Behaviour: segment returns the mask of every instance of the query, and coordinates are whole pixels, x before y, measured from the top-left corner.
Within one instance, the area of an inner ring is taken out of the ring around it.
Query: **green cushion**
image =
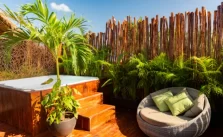
[[[169,109],[165,102],[163,101],[166,100],[168,98],[173,96],[172,92],[168,91],[166,92],[152,97],[152,98],[158,108],[161,112],[169,111]]]
[[[174,116],[176,116],[183,113],[188,110],[193,106],[193,102],[189,99],[187,94],[184,92],[182,92],[172,97],[167,98],[165,101],[171,111]]]
[[[181,92],[185,92],[188,98],[193,102],[193,99],[192,98],[187,91],[187,89],[185,88],[183,88],[182,91],[181,91],[177,94],[183,93]]]

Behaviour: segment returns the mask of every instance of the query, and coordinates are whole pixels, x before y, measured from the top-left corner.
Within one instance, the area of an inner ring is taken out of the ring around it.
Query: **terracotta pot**
[[[60,124],[53,123],[53,124],[49,126],[49,129],[54,136],[59,137],[64,137],[69,135],[75,127],[76,126],[76,122],[77,120],[71,112],[65,112],[65,115],[72,115],[72,118],[67,118],[59,123]]]

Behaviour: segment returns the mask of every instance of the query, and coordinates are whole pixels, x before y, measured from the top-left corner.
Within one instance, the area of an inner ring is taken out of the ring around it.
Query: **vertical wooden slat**
[[[118,27],[115,22],[114,26],[113,35],[114,39],[113,43],[114,49],[113,56],[114,62],[117,62],[117,57],[118,59],[117,52],[117,47],[118,49],[117,45],[118,47],[117,42],[117,27]]]
[[[206,11],[204,7],[202,7],[202,11],[200,15],[200,21],[201,19],[200,23],[201,21],[200,27],[201,25],[200,31],[201,35],[200,33],[201,37],[200,35],[201,41],[201,56],[205,56],[206,52],[205,54],[206,50],[205,39],[205,20],[206,22],[204,15],[205,17],[205,13]]]
[[[190,12],[188,12],[187,15],[188,29],[188,35],[187,40],[186,53],[186,58],[189,58],[190,57],[190,53],[191,39],[191,20],[190,22],[191,19]]]
[[[184,38],[185,40],[183,49],[183,53],[186,58],[187,53],[186,50],[186,49],[188,41],[187,42],[188,38],[188,20],[187,22],[188,19],[187,12],[184,13],[185,25],[185,30],[184,28],[185,33]]]
[[[141,42],[140,47],[140,51],[141,53],[144,47],[144,27],[143,29],[144,25],[144,21],[143,19],[140,23],[140,28],[139,32],[141,33],[140,42]]]
[[[95,45],[96,43],[96,48],[98,49],[99,42],[98,44],[99,40],[99,34],[97,32],[96,39],[95,38],[96,42]]]
[[[122,54],[124,54],[126,50],[126,41],[127,43],[126,38],[126,33],[127,35],[126,28],[126,20],[124,20],[122,24],[123,30],[122,28],[123,33],[123,37],[122,50]],[[125,61],[125,58],[124,59]]]
[[[154,43],[155,39],[154,37],[155,37],[154,31],[155,33],[155,24],[154,26],[155,22],[155,20],[156,19],[152,18],[151,23],[151,30],[150,28],[151,32],[151,59],[154,58],[156,50],[155,52],[155,43],[154,45],[155,41]]]
[[[119,53],[118,57],[119,56],[123,53],[124,48],[123,50],[124,45],[123,47],[124,40],[123,36],[124,38],[123,34],[124,34],[123,28],[124,30],[123,25],[124,24],[120,24],[121,28],[120,26],[120,42]]]
[[[130,16],[127,16],[126,29],[126,51],[125,49],[126,53],[126,58],[130,57],[129,56],[130,50],[131,50],[129,46],[129,32],[130,20]]]
[[[175,16],[176,20],[175,18],[176,23],[175,36],[177,38],[173,39],[175,40],[174,53],[174,58],[177,58],[179,55],[179,47],[180,41],[179,43],[180,39],[180,30],[179,32],[180,26],[180,22],[179,24],[180,21],[179,14],[176,14]]]
[[[164,51],[163,46],[163,18],[161,18],[160,21],[160,42],[159,40],[160,44],[160,52],[163,52]]]
[[[147,48],[146,45],[147,34],[146,33],[147,29],[146,31],[147,24],[146,26],[147,21],[146,23],[146,16],[143,23],[143,50],[142,48],[143,52],[145,52]]]
[[[141,34],[140,29],[141,31],[141,21],[138,21],[137,25],[138,23],[138,44],[137,47],[138,45],[137,50],[139,53],[141,49],[141,41],[142,43],[141,38],[143,36],[139,35]]]
[[[142,45],[140,51],[143,52],[144,52],[145,46],[145,20],[142,20],[141,25],[141,30],[140,30],[142,37],[141,36]]]
[[[191,56],[195,56],[195,54],[194,54],[196,50],[196,46],[194,44],[194,14],[195,13],[191,12],[190,17],[190,25],[191,25],[190,29],[191,27],[190,32],[191,30],[190,34],[191,32],[190,37],[191,37],[190,39],[191,41],[190,40],[191,45],[191,49],[189,49],[193,52],[191,52]]]
[[[135,42],[137,41],[136,38],[136,32],[137,34],[136,26],[137,24],[136,23],[136,19],[134,16],[134,20],[133,24],[134,22],[132,32],[133,32],[132,36],[133,42],[133,50],[135,54],[137,53],[136,48],[137,44],[136,46],[137,43]]]
[[[145,23],[146,27],[145,25],[146,29],[146,33],[145,31],[146,35],[146,49],[145,47],[147,58],[148,58],[149,42],[149,20],[147,16],[145,18]]]
[[[108,30],[107,34],[108,32],[107,36],[108,34],[108,39],[107,46],[110,50],[108,54],[109,54],[107,58],[107,61],[111,61],[111,55],[112,51],[111,44],[111,20],[109,20],[108,23]]]
[[[180,40],[181,38],[180,49],[180,55],[183,55],[184,51],[183,52],[183,48],[185,44],[185,19],[184,21],[185,17],[184,19],[184,14],[181,13],[180,16],[180,26],[181,24],[180,29],[181,36]]]
[[[214,13],[213,29],[213,34],[212,39],[214,51],[214,56],[212,57],[217,58],[217,52],[216,54],[217,50],[217,10],[215,10]]]
[[[108,27],[108,22],[106,22],[106,29],[105,36],[106,48],[108,44],[108,29],[109,25]]]
[[[159,31],[158,33],[159,23],[159,17],[160,16],[156,15],[155,26],[155,52],[156,50],[155,55],[156,57],[159,53],[159,39],[158,35]]]
[[[142,39],[142,43],[141,52],[143,51],[144,53],[145,45],[145,36],[146,38],[145,30],[146,32],[145,27],[145,20],[143,20],[141,26]]]
[[[169,34],[170,32],[169,37],[169,58],[172,60],[174,60],[174,51],[173,53],[174,47],[174,13],[172,12],[170,17],[169,20],[169,32],[170,30]]]
[[[199,15],[198,8],[196,8],[195,15],[195,27],[194,25],[195,29],[194,40],[194,49],[193,56],[197,56],[197,50],[199,50],[199,49],[198,45],[199,47],[198,42],[198,17]]]
[[[117,47],[116,52],[116,57],[119,57],[120,55],[120,45],[121,47],[120,43],[121,35],[120,37],[120,32],[121,28],[120,21],[118,21],[116,33],[116,46],[117,44],[116,49]],[[117,60],[116,59],[116,61],[117,61]]]
[[[207,29],[208,31],[207,24],[207,11],[204,7],[203,17],[204,23],[204,39],[205,51],[205,55],[203,56],[207,56],[208,52],[207,54],[208,50],[207,52],[208,46],[208,41],[207,43],[208,34]]]
[[[211,12],[208,12],[208,41],[207,54],[209,56],[211,56]]]
[[[220,14],[219,25],[219,29],[218,27],[219,31],[219,52],[218,61],[221,62],[222,60],[221,55],[222,47],[223,41],[222,43],[223,35],[223,31],[222,33],[223,29],[223,2],[221,2],[220,9]]]
[[[113,16],[110,24],[111,29],[110,30],[110,42],[111,52],[110,56],[110,60],[113,64],[114,59],[113,61],[114,53],[114,42],[113,44],[114,40],[114,34],[113,36],[114,27],[113,22],[114,18]]]
[[[165,51],[167,54],[168,56],[168,46],[169,48],[168,42],[169,34],[169,30],[168,25],[167,18],[165,18],[165,28],[164,39],[165,39],[164,43]]]
[[[102,33],[102,48],[104,48],[106,44],[105,39],[105,33]]]
[[[103,48],[102,47],[103,41],[102,35],[103,35],[101,31],[99,34],[99,49]]]
[[[217,31],[216,42],[217,40],[216,47],[216,57],[218,61],[220,58],[220,53],[219,55],[220,51],[219,53],[220,49],[220,40],[221,42],[220,37],[220,12],[221,6],[218,6],[217,15],[217,25],[216,23],[217,27]]]
[[[149,34],[150,34],[149,40],[150,39],[149,41],[150,45],[149,46],[148,53],[149,55],[148,56],[150,60],[152,57],[152,48],[153,48],[152,44],[152,40],[153,34],[152,36],[153,29],[152,24],[153,22],[151,18],[151,23],[149,24],[150,30]]]

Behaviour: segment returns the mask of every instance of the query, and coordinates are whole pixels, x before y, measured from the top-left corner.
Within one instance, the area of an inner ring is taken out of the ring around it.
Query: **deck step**
[[[94,80],[86,82],[85,82],[73,85],[72,85],[69,87],[73,88],[77,89],[81,94],[83,94],[91,92],[97,92],[98,91],[99,81],[100,80]]]
[[[89,93],[84,93],[80,95],[75,95],[75,99],[78,100],[81,106],[81,108],[93,107],[92,106],[92,105],[101,104],[103,103],[103,93],[99,92],[87,92]]]
[[[115,106],[104,104],[95,104],[97,105],[92,105],[92,107],[82,108],[78,110],[79,115],[78,118],[76,128],[79,128],[90,131],[111,120],[115,118]]]

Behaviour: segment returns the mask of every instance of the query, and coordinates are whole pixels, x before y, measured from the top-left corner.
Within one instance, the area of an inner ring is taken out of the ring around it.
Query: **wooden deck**
[[[136,120],[135,111],[131,110],[123,109],[119,109],[117,110],[116,111],[116,115],[117,119],[109,122],[91,131],[92,132],[77,129],[73,130],[72,134],[69,135],[69,137],[146,137],[146,135],[139,130]],[[24,133],[20,132],[13,128],[4,124],[0,123],[0,137],[30,137]],[[220,128],[210,128],[201,136],[204,137],[223,137],[222,129]],[[49,132],[46,132],[39,135],[36,137],[52,137],[52,136]]]

